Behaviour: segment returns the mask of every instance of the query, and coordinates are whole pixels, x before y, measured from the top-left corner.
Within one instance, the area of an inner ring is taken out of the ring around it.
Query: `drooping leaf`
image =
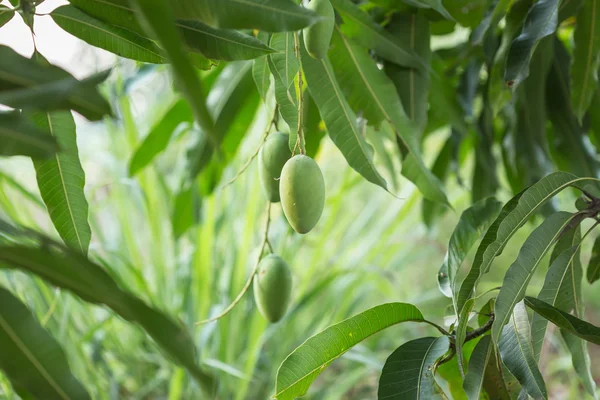
[[[424,69],[406,68],[386,61],[384,70],[394,84],[408,116],[414,123],[420,136],[427,123],[428,98],[430,86],[430,74]],[[393,17],[385,29],[397,39],[409,44],[411,51],[415,52],[428,67],[431,62],[430,35],[430,23],[424,16],[418,13],[398,14]]]
[[[100,73],[79,81],[65,71],[55,66],[41,64],[22,56],[7,46],[0,46],[0,103],[14,108],[50,110],[63,109],[72,109],[91,120],[100,120],[103,116],[112,114],[109,103],[101,96],[96,87],[107,78],[110,71]]]
[[[146,166],[151,163],[155,156],[164,150],[168,144],[172,135],[181,123],[191,123],[193,120],[192,112],[188,104],[185,100],[181,99],[174,103],[172,107],[163,115],[153,127],[133,155],[129,167],[129,172],[130,176],[134,175]]]
[[[457,273],[464,260],[475,243],[494,221],[501,209],[501,203],[493,197],[489,197],[477,202],[467,209],[462,213],[449,241],[448,248],[444,262],[438,273],[438,285],[443,294],[454,299],[455,285]]]
[[[508,86],[515,88],[529,75],[529,65],[532,55],[541,39],[554,33],[558,24],[558,7],[561,0],[540,0],[532,6],[527,15],[520,35],[513,40],[507,56],[506,69],[504,79]]]
[[[600,327],[595,326],[555,307],[545,302],[533,297],[527,296],[525,299],[525,304],[537,313],[562,329],[564,329],[580,338],[600,346]]]
[[[0,268],[9,268],[31,273],[58,287],[69,291],[91,303],[106,305],[126,320],[139,324],[174,361],[186,368],[208,394],[212,393],[214,386],[213,378],[196,365],[196,352],[193,342],[186,331],[169,317],[147,305],[136,297],[121,289],[116,283],[102,268],[78,252],[70,250],[49,238],[41,236],[43,246],[17,245],[0,245]]]
[[[589,263],[588,263],[586,276],[589,283],[593,283],[599,279],[600,279],[600,235],[595,240],[592,250],[592,252]]]
[[[18,112],[0,112],[0,156],[4,156],[23,155],[38,159],[48,158],[60,149],[56,139],[47,135]]]
[[[85,174],[79,159],[76,137],[76,129],[72,114],[68,112],[57,112],[47,113],[37,112],[31,115],[31,119],[38,128],[57,140],[61,148],[54,156],[46,160],[34,160],[38,187],[51,219],[58,233],[67,245],[85,255],[87,253],[91,236],[91,231],[88,221],[88,204],[84,194]]]
[[[66,356],[60,345],[40,324],[28,308],[5,288],[0,287],[0,350],[3,355],[0,359],[0,369],[8,377],[15,389],[29,394],[32,398],[53,400],[74,399],[91,399],[90,395],[72,373]]]
[[[301,29],[317,21],[318,17],[314,12],[299,6],[288,0],[204,0],[200,2],[193,0],[172,0],[170,4],[177,18],[191,20],[200,20],[209,25],[219,28],[244,29],[256,29],[270,32],[293,31]]]
[[[487,36],[491,27],[493,34],[497,27],[499,22],[505,17],[511,5],[511,0],[498,0],[495,4],[493,9],[490,15],[482,19],[480,24],[475,30],[471,40],[474,45],[478,45],[484,42],[484,40]]]
[[[395,400],[410,399],[434,399],[435,373],[435,363],[449,350],[450,342],[447,336],[437,337],[428,337],[412,340],[402,345],[389,356],[383,368],[379,381],[378,400],[389,399]]]
[[[201,199],[196,189],[193,186],[178,193],[175,199],[175,203],[173,208],[172,221],[172,226],[173,234],[176,238],[182,235],[192,226],[196,224],[200,221],[201,209]]]
[[[256,86],[260,95],[263,100],[266,100],[268,91],[270,86],[270,72],[267,59],[268,56],[263,56],[253,60],[252,73]]]
[[[372,308],[334,325],[311,337],[291,353],[283,362],[278,370],[275,394],[275,398],[279,400],[294,399],[305,394],[312,383],[321,372],[325,368],[344,353],[363,340],[376,333],[395,324],[411,321],[416,322],[425,322],[424,318],[421,312],[413,305],[404,303],[388,303]]]
[[[511,373],[521,384],[529,396],[535,399],[548,399],[545,383],[537,365],[533,352],[530,333],[530,323],[525,306],[522,301],[517,303],[512,312],[509,321],[502,329],[498,344],[499,352],[503,362]]]
[[[331,2],[334,7],[342,17],[344,23],[340,27],[344,36],[355,40],[364,47],[374,50],[379,55],[387,60],[403,66],[417,68],[425,67],[424,63],[407,44],[387,32],[368,15],[349,0],[332,0]]]
[[[377,171],[371,158],[372,150],[358,130],[355,115],[348,104],[336,79],[330,62],[326,59],[317,60],[308,55],[308,54],[302,45],[302,51],[301,62],[308,88],[312,97],[317,105],[327,129],[329,135],[334,143],[341,151],[349,165],[369,181],[382,187],[387,190],[387,185],[385,181]]]
[[[13,11],[15,10],[2,6],[0,6],[0,28],[10,21],[13,17],[15,12]]]
[[[153,37],[157,39],[170,61],[178,88],[190,104],[196,121],[211,141],[213,146],[219,144],[219,138],[214,128],[214,123],[207,109],[201,85],[197,73],[183,47],[180,32],[176,29],[172,9],[175,3],[164,0],[136,0],[132,2],[137,12],[136,16],[146,31]]]
[[[457,361],[457,365],[461,375],[461,377],[465,378],[464,367],[464,360],[463,347],[465,343],[469,321],[469,317],[473,308],[475,304],[475,299],[473,298],[467,301],[460,312],[459,314],[457,311],[457,322],[455,330],[455,345]]]
[[[598,71],[600,67],[600,0],[589,0],[583,2],[583,5],[577,14],[574,35],[574,43],[573,62],[570,76],[571,82],[571,101],[575,115],[581,121],[589,107],[595,92],[598,87]]]
[[[539,265],[544,256],[554,244],[562,232],[573,219],[573,214],[566,212],[557,212],[543,221],[541,225],[537,227],[527,239],[521,248],[517,258],[509,268],[505,276],[495,304],[495,318],[492,330],[493,338],[497,344],[502,332],[503,326],[507,323],[511,316],[514,306],[524,298],[526,289],[533,274]]]
[[[93,46],[98,47],[123,57],[150,63],[167,63],[166,58],[161,54],[161,50],[150,40],[126,29],[101,21],[70,5],[66,5],[53,10],[50,15],[57,25],[69,33]]]
[[[469,366],[464,380],[463,387],[469,400],[479,400],[483,390],[483,383],[485,379],[485,373],[493,354],[494,348],[491,340],[491,336],[487,335],[479,340],[473,352],[469,361]]]
[[[277,52],[269,56],[273,65],[272,72],[276,79],[278,79],[283,83],[286,88],[289,88],[298,72],[300,67],[300,64],[294,50],[295,47],[294,32],[285,32],[283,33],[276,33],[271,36],[270,43],[270,47],[277,51]]]
[[[472,296],[475,286],[481,275],[487,273],[493,261],[499,254],[517,230],[525,224],[536,211],[553,197],[567,187],[578,183],[583,184],[590,181],[595,181],[595,178],[578,178],[571,174],[563,172],[555,172],[545,177],[526,190],[516,195],[506,204],[494,223],[489,228],[479,246],[469,273],[463,282],[460,289],[457,303],[459,311],[466,301]]]
[[[306,153],[310,157],[314,158],[319,149],[322,138],[325,136],[325,130],[321,128],[321,117],[317,106],[307,90],[304,91],[303,112],[302,119]]]

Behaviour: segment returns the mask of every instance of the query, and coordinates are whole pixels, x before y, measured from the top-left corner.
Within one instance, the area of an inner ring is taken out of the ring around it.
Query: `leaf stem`
[[[222,312],[214,317],[196,322],[195,325],[197,326],[201,325],[218,320],[226,315],[237,305],[249,288],[257,272],[260,261],[262,259],[262,255],[264,251],[267,246],[272,250],[268,238],[268,234],[270,223],[271,206],[271,202],[267,202],[267,215],[266,222],[263,235],[263,239],[259,253],[254,267],[251,274],[248,278],[244,286],[240,292],[236,297],[232,303]]]
[[[452,336],[450,332],[449,332],[439,325],[431,321],[427,320],[424,320],[422,321],[436,328],[438,331],[444,335],[448,336]]]

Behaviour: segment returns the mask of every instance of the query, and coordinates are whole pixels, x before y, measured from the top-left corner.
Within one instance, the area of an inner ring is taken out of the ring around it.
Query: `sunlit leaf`
[[[335,360],[355,345],[372,335],[382,330],[398,323],[411,321],[418,322],[424,322],[424,318],[421,312],[413,305],[404,303],[387,303],[370,309],[329,327],[310,338],[291,353],[283,362],[278,370],[275,397],[279,400],[294,399],[305,394],[312,383],[321,372]]]
[[[3,355],[0,359],[0,369],[8,377],[15,389],[21,393],[26,393],[36,399],[79,399],[83,400],[91,398],[85,389],[72,373],[66,356],[60,345],[40,324],[28,308],[5,288],[0,287],[0,350]]]
[[[45,132],[37,127],[26,118],[18,112],[2,112],[0,115],[0,156],[26,155],[35,158],[47,158],[53,155],[60,148],[56,139],[45,134]]]
[[[413,399],[429,399],[434,398],[435,374],[435,363],[448,351],[450,344],[449,337],[443,336],[438,338],[428,337],[412,340],[402,345],[389,356],[384,366],[379,380],[378,399],[390,399],[394,400]]]

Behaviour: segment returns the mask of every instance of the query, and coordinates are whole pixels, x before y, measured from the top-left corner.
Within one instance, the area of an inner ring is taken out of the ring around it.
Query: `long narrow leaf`
[[[43,159],[51,156],[60,148],[56,139],[47,135],[30,121],[18,112],[4,112],[0,114],[0,156],[5,156],[22,155],[29,156],[35,159]]]
[[[485,373],[491,359],[494,348],[490,336],[486,335],[479,340],[471,356],[467,373],[463,385],[464,390],[467,395],[468,400],[479,400],[482,393],[485,376]]]

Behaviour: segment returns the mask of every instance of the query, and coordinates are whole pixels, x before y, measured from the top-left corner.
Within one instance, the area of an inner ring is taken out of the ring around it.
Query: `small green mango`
[[[321,59],[327,56],[335,22],[335,15],[334,10],[329,0],[313,0],[308,4],[307,8],[312,10],[322,18],[312,25],[304,29],[303,32],[304,41],[306,49],[310,56],[316,59]]]
[[[586,209],[587,209],[590,204],[583,195],[576,199],[575,205],[577,209],[577,210],[582,211]]]
[[[259,153],[259,176],[265,193],[267,198],[270,202],[280,202],[279,185],[279,180],[283,166],[291,156],[291,152],[288,145],[289,135],[282,133],[276,132],[269,135],[266,140]]]
[[[283,211],[288,221],[294,230],[301,234],[307,233],[314,228],[321,216],[324,207],[325,195],[325,187],[323,175],[317,163],[311,158],[305,155],[298,155],[293,157],[285,164],[281,173],[280,186],[280,195]]]
[[[285,261],[277,255],[271,254],[261,260],[258,267],[257,273],[254,279],[254,298],[260,312],[263,317],[272,323],[279,321],[285,314],[291,297],[292,281],[291,271]]]

